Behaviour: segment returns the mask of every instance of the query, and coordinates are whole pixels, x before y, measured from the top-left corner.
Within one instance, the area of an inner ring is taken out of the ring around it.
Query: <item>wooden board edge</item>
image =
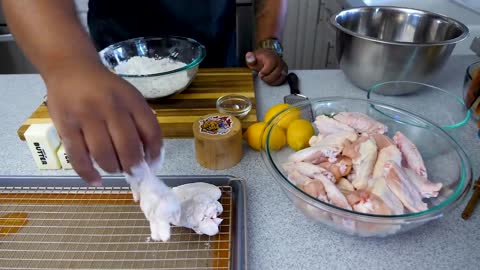
[[[21,141],[25,141],[26,140],[24,134],[28,128],[30,126],[28,125],[23,124],[18,128],[17,133],[18,136]]]
[[[169,139],[184,139],[193,138],[193,131],[189,132],[185,132],[181,134],[174,134],[168,133],[165,129],[163,134],[164,138]],[[24,123],[17,131],[18,136],[21,141],[25,141],[25,137],[24,134],[30,125]],[[248,127],[254,123],[255,122],[242,122],[242,133],[244,133]]]

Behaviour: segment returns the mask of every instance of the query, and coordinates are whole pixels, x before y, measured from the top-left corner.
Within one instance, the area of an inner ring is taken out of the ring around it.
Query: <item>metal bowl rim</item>
[[[375,42],[385,44],[404,46],[411,46],[422,47],[435,46],[455,44],[465,39],[469,36],[469,28],[464,24],[457,20],[442,14],[437,13],[424,10],[420,9],[416,9],[403,7],[393,6],[369,6],[367,7],[360,7],[343,10],[335,14],[330,18],[330,22],[335,28],[358,38]],[[411,11],[415,13],[427,15],[433,15],[438,17],[444,20],[455,24],[462,30],[462,34],[456,38],[439,42],[425,43],[402,42],[396,41],[388,41],[362,35],[355,32],[344,27],[337,22],[337,17],[347,12],[357,11],[364,10],[370,10],[372,9],[399,10],[406,10]]]

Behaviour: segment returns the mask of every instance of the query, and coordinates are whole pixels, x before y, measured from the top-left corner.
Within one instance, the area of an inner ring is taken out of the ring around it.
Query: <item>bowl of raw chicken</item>
[[[277,114],[267,125],[265,130],[266,142],[262,154],[264,161],[277,182],[296,208],[313,221],[323,224],[334,230],[352,235],[367,237],[383,237],[404,232],[444,216],[464,200],[471,186],[472,180],[472,169],[469,159],[458,143],[441,128],[417,115],[389,105],[368,100],[332,97],[312,100],[294,105]],[[287,146],[275,151],[270,146],[270,136],[278,123],[284,119],[290,119],[294,110],[301,110],[306,119],[310,121],[316,131],[305,148],[295,151]]]

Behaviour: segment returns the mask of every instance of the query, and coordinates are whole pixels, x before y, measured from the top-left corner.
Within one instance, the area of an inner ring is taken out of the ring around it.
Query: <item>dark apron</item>
[[[200,66],[205,67],[225,67],[238,65],[235,47],[235,25],[236,21],[235,0],[147,0],[137,1],[89,0],[88,22],[89,30],[97,49],[100,50],[114,43],[133,38],[140,37],[173,35],[193,38],[203,44],[207,50],[207,56]]]

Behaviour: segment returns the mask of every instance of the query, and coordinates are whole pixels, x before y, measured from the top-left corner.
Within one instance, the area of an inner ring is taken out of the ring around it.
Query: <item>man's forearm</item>
[[[17,42],[30,60],[37,68],[44,78],[58,70],[69,67],[73,73],[76,68],[90,68],[94,66],[100,66],[97,53],[88,35],[83,29],[76,15],[75,6],[73,0],[0,0],[9,26]]]
[[[283,32],[286,18],[287,6],[287,0],[256,0],[255,3],[256,25],[256,42],[258,42],[269,38],[273,38],[282,39]]]

